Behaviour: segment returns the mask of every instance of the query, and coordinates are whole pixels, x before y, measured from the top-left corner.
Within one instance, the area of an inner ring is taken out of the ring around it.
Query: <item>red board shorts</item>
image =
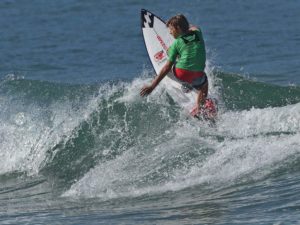
[[[189,84],[194,88],[199,90],[200,89],[201,89],[203,85],[207,83],[207,77],[205,73],[206,72],[198,71],[191,71],[179,68],[174,67],[173,70],[173,72],[176,78],[177,78],[181,81],[185,82]]]

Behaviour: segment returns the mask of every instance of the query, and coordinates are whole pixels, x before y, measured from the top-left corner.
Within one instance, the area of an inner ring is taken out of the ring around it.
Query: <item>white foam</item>
[[[1,101],[0,132],[0,174],[17,171],[21,172],[25,172],[32,175],[37,174],[46,162],[51,159],[48,159],[47,151],[51,149],[57,144],[66,142],[73,135],[76,128],[83,121],[89,118],[90,114],[96,110],[98,106],[98,102],[101,98],[109,96],[114,92],[118,91],[118,87],[112,87],[104,84],[99,90],[99,95],[91,98],[86,102],[78,102],[76,107],[73,106],[74,102],[69,102],[65,100],[58,101],[44,108],[36,104],[27,105],[22,103],[22,97],[18,97],[16,101],[13,96],[3,96]],[[56,153],[52,152],[52,159]]]
[[[221,114],[219,122],[217,127],[219,132],[224,135],[228,135],[234,137],[243,137],[247,136],[263,134],[275,132],[299,132],[300,128],[300,103],[297,104],[284,106],[284,107],[257,109],[253,108],[250,110],[246,110],[239,112],[228,112]]]
[[[163,140],[153,140],[158,143],[152,149],[144,147],[142,143],[129,149],[115,159],[101,164],[87,173],[84,177],[73,185],[63,196],[74,197],[97,197],[105,199],[130,196],[138,196],[146,194],[161,193],[168,191],[175,191],[201,184],[211,187],[223,187],[249,179],[259,179],[266,176],[279,167],[288,158],[300,152],[300,127],[299,122],[300,116],[299,112],[300,104],[295,104],[277,108],[253,109],[247,111],[223,113],[214,129],[203,124],[200,127],[196,120],[181,120],[171,126],[166,132],[169,138]],[[182,155],[189,152],[199,153],[198,158],[186,161]],[[168,167],[174,160],[178,160],[179,167]],[[154,178],[152,174],[156,174],[159,178]],[[159,176],[155,171],[161,171]]]

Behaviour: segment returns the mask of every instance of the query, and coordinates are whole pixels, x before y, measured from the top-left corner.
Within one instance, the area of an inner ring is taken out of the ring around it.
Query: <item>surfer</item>
[[[166,75],[170,72],[173,66],[173,73],[177,78],[198,91],[195,108],[192,111],[192,115],[195,116],[200,112],[201,108],[206,102],[208,91],[208,82],[207,77],[204,71],[206,58],[205,44],[203,39],[201,30],[194,26],[190,26],[185,16],[180,14],[170,18],[167,22],[167,26],[171,35],[175,38],[175,40],[168,50],[168,60],[156,78],[152,81],[151,85],[145,85],[141,90],[139,95],[144,96],[149,95]]]

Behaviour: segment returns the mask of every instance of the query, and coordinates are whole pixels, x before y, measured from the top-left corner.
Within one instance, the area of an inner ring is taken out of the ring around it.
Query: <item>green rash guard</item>
[[[189,34],[181,35],[176,38],[174,42],[168,50],[168,57],[170,62],[174,63],[176,62],[176,68],[184,69],[191,71],[204,71],[205,68],[206,56],[205,46],[201,31],[200,30],[196,30],[188,33]],[[177,63],[176,60],[177,58]]]

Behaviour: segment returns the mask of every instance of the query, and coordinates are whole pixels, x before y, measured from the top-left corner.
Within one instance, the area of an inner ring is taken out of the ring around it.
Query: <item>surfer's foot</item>
[[[210,119],[215,119],[217,115],[217,110],[215,104],[212,99],[206,99],[204,103],[199,106],[197,105],[191,110],[190,115],[194,117],[200,117],[200,116],[206,119],[212,120]]]

